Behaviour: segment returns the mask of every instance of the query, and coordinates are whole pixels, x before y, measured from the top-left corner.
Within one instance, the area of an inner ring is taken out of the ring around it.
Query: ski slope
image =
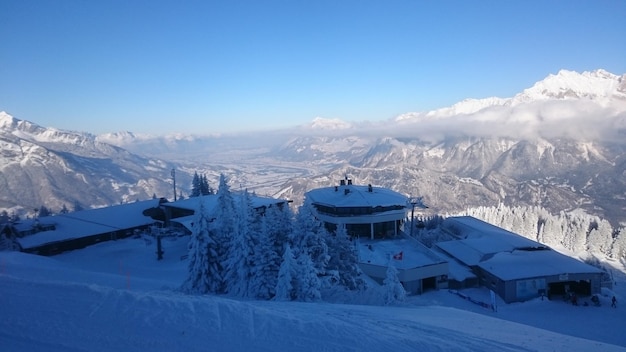
[[[189,296],[176,291],[186,272],[186,262],[180,258],[185,253],[186,238],[165,241],[165,259],[157,262],[153,244],[140,239],[128,239],[105,243],[53,257],[42,257],[16,252],[0,252],[0,350],[4,352],[19,351],[391,351],[626,351],[626,340],[621,332],[626,323],[622,308],[614,309],[605,304],[601,307],[574,307],[563,302],[537,300],[520,304],[500,305],[498,313],[486,310],[445,291],[432,292],[410,298],[400,306],[355,305],[335,303],[312,303],[234,300],[223,296]],[[561,327],[534,327],[552,320]],[[478,288],[465,293],[479,296],[485,293]],[[592,332],[595,328],[606,330],[598,339]]]

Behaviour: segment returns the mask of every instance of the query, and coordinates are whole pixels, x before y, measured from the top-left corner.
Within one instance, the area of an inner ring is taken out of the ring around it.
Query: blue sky
[[[619,75],[626,73],[626,1],[296,1],[176,1],[0,0],[0,109],[14,116],[46,126],[96,133],[127,131],[159,134],[173,132],[203,134],[281,128],[304,124],[318,116],[353,121],[382,121],[403,113],[447,107],[465,98],[510,97],[560,69],[583,71],[602,68]]]

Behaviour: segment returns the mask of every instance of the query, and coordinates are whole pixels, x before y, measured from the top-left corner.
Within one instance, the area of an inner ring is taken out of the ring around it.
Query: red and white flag
[[[393,255],[393,259],[396,260],[402,260],[403,258],[403,251],[401,251],[398,253]]]

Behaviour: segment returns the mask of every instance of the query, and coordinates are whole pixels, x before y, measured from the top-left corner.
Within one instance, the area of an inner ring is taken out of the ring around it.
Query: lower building
[[[507,303],[521,301],[543,296],[551,297],[574,293],[581,295],[600,294],[603,271],[585,263],[557,252],[547,246],[472,217],[463,216],[447,218],[442,225],[443,229],[454,236],[455,240],[436,243],[437,249],[469,268],[478,279],[478,283],[494,291]]]
[[[400,238],[384,240],[359,239],[357,243],[361,270],[381,285],[386,277],[389,265],[394,265],[398,272],[398,277],[408,294],[419,294],[431,289],[447,288],[448,265],[447,261],[443,259],[418,241],[407,236],[401,236]]]

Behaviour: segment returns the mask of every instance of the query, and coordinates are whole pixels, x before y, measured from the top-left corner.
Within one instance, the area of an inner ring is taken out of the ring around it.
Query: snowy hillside
[[[165,257],[163,261],[155,261],[155,243],[139,239],[128,239],[105,243],[53,257],[42,257],[14,252],[0,252],[0,296],[3,302],[0,323],[0,346],[3,351],[207,351],[447,351],[626,351],[626,336],[621,332],[626,320],[622,305],[616,309],[609,307],[608,297],[601,296],[602,307],[575,307],[561,301],[535,301],[506,305],[499,302],[498,312],[493,312],[445,291],[431,292],[411,298],[401,306],[352,305],[348,304],[244,301],[216,296],[189,296],[175,291],[185,276],[186,262],[180,258],[186,253],[186,237],[164,241]],[[626,301],[626,282],[620,273],[617,294],[620,302]],[[477,288],[464,292],[478,299],[486,299],[488,293]]]
[[[27,212],[44,206],[56,213],[64,206],[70,209],[79,207],[86,208],[148,199],[154,194],[162,195],[166,192],[170,192],[171,187],[168,182],[170,170],[170,166],[160,159],[139,156],[117,146],[98,141],[94,136],[87,133],[66,131],[43,127],[31,122],[15,118],[4,112],[0,112],[0,182],[3,190],[0,194],[0,209],[9,209],[17,214],[21,213],[20,209]]]

